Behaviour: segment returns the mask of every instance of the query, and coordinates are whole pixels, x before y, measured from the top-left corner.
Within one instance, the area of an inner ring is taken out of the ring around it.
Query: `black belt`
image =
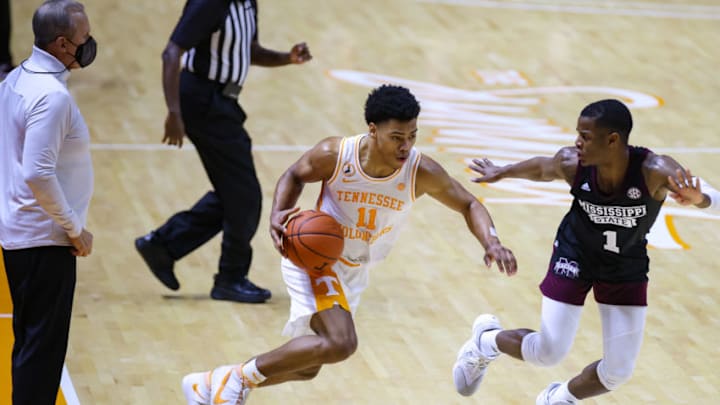
[[[236,83],[229,82],[225,83],[214,81],[187,70],[183,70],[183,73],[191,75],[194,79],[203,82],[208,85],[210,85],[220,90],[223,96],[233,99],[237,99],[241,91],[242,86]]]

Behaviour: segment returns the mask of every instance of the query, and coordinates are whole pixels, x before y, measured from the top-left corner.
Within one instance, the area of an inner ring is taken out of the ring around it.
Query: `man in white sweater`
[[[45,2],[35,11],[32,22],[35,41],[31,56],[8,74],[0,86],[0,191],[0,243],[13,303],[13,326],[15,341],[12,354],[13,404],[55,405],[67,346],[76,276],[76,256],[88,256],[92,249],[92,234],[85,229],[88,208],[93,189],[93,173],[88,129],[66,83],[70,70],[87,66],[95,57],[96,45],[89,32],[90,26],[82,4],[71,0],[54,0]]]

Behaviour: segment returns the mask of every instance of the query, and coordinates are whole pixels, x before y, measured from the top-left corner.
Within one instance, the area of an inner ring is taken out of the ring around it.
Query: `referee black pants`
[[[76,258],[70,253],[70,247],[50,246],[15,250],[3,250],[5,268],[13,304],[13,318],[14,344],[12,354],[12,400],[14,405],[54,405],[57,397],[67,347],[73,299],[76,281]]]
[[[167,248],[173,258],[177,260],[202,245],[219,232],[223,232],[218,279],[231,282],[240,281],[247,276],[252,258],[251,241],[257,229],[260,217],[262,195],[251,152],[251,140],[244,127],[246,116],[236,100],[223,95],[221,85],[196,76],[183,70],[180,85],[182,114],[186,132],[198,152],[213,189],[207,193],[188,210],[177,213],[156,231],[156,235]]]

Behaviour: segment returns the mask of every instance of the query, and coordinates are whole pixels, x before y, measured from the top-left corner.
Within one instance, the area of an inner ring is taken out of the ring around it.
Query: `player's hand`
[[[302,64],[312,59],[312,55],[311,55],[308,47],[305,42],[303,42],[294,45],[291,49],[290,54],[290,62],[293,64]]]
[[[93,236],[90,232],[83,228],[80,235],[75,238],[69,237],[72,244],[71,252],[74,256],[85,257],[91,253],[92,249],[93,240]]]
[[[270,225],[270,232],[273,243],[276,249],[283,257],[287,257],[283,249],[282,238],[286,231],[285,224],[291,216],[299,211],[301,207],[296,207],[289,209],[271,212]]]
[[[690,169],[685,171],[678,169],[675,177],[671,176],[668,176],[668,185],[671,191],[670,196],[677,202],[682,205],[695,205],[699,204],[705,199],[701,188],[700,179],[696,177],[694,183]]]
[[[471,181],[478,183],[492,183],[497,181],[501,179],[501,167],[494,165],[490,160],[486,158],[478,159],[477,158],[472,160],[472,163],[468,167],[475,172],[481,174],[483,177],[472,178]]]
[[[183,139],[185,135],[185,130],[183,121],[180,113],[174,112],[169,112],[165,121],[164,136],[161,143],[164,143],[181,148],[183,143]]]
[[[509,276],[514,276],[517,272],[517,263],[513,253],[510,249],[508,249],[498,242],[496,242],[489,246],[486,250],[484,261],[487,266],[491,268],[493,261],[498,265],[499,270]]]

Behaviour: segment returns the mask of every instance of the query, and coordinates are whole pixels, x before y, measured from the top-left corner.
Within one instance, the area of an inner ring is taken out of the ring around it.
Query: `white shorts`
[[[310,327],[310,319],[317,312],[339,305],[354,314],[358,306],[361,294],[368,285],[369,265],[355,266],[346,265],[339,261],[329,269],[322,272],[309,272],[296,266],[288,259],[282,257],[281,266],[282,274],[291,300],[290,315],[282,334],[286,336],[295,337],[314,333]]]

